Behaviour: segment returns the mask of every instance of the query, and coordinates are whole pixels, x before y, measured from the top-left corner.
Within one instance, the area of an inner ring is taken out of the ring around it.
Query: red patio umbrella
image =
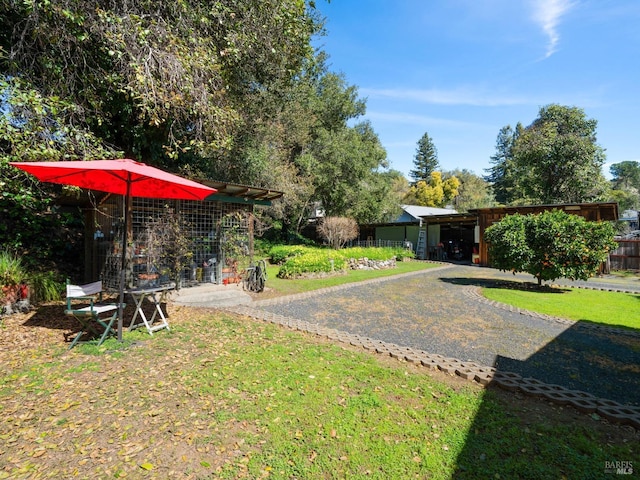
[[[218,190],[130,159],[113,160],[29,162],[11,162],[12,165],[33,175],[41,181],[73,186],[121,195],[125,196],[123,209],[124,225],[122,243],[122,251],[126,253],[129,197],[192,200],[203,200]],[[122,340],[123,314],[122,309],[124,297],[126,258],[122,254],[122,259],[119,291],[118,340]]]

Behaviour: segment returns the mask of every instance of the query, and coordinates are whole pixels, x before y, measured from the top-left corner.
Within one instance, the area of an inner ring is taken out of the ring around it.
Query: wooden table
[[[129,327],[130,331],[144,324],[151,336],[154,331],[166,328],[168,331],[170,328],[167,319],[161,307],[161,303],[166,300],[168,293],[175,289],[175,283],[163,286],[146,288],[129,289],[125,293],[131,295],[135,303],[135,312]],[[143,310],[143,304],[146,299],[154,304],[155,309],[150,319],[147,318]],[[159,316],[160,323],[154,324],[155,320]],[[142,322],[135,323],[139,316]]]

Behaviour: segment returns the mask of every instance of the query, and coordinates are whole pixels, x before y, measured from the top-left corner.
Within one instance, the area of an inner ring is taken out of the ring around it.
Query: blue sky
[[[317,0],[316,5],[326,20],[327,35],[317,39],[315,44],[329,55],[329,70],[345,75],[347,83],[358,87],[359,96],[367,101],[367,116],[387,152],[390,166],[406,174],[412,169],[417,143],[426,131],[434,141],[442,170],[465,168],[483,176],[489,167],[500,128],[520,122],[526,127],[537,117],[540,107],[554,103],[582,108],[588,117],[598,120],[598,143],[606,150],[607,162],[602,172],[609,176],[609,164],[630,160],[640,161],[640,0],[333,0]]]

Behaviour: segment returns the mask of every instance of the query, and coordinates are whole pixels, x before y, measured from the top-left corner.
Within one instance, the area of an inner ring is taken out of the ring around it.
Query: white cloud
[[[485,107],[500,107],[539,106],[554,103],[570,105],[579,105],[583,108],[590,107],[601,107],[606,104],[603,100],[608,86],[601,85],[591,90],[583,91],[574,89],[570,91],[546,91],[524,92],[516,94],[496,92],[497,90],[461,87],[447,90],[439,89],[422,89],[400,88],[379,89],[371,88],[360,88],[359,93],[367,99],[402,101],[426,104],[452,106]]]
[[[532,0],[533,14],[533,19],[542,29],[548,38],[548,42],[546,50],[545,58],[548,58],[556,52],[560,37],[557,29],[561,19],[575,4],[570,0]]]
[[[383,98],[387,98],[399,100],[407,100],[417,102],[442,105],[492,106],[503,106],[531,104],[533,100],[518,96],[508,95],[498,95],[484,91],[462,88],[449,90],[433,89],[379,89],[361,88],[360,93],[367,97]]]
[[[467,122],[440,118],[403,112],[385,112],[371,111],[366,113],[366,117],[372,120],[391,123],[399,123],[415,125],[430,126],[465,127],[468,127],[474,124]]]
[[[385,112],[372,110],[367,112],[366,117],[370,120],[377,122],[382,122],[390,124],[402,124],[425,127],[442,127],[458,129],[462,128],[466,129],[471,128],[487,128],[487,123],[477,123],[459,120],[455,120],[416,114],[405,112]]]

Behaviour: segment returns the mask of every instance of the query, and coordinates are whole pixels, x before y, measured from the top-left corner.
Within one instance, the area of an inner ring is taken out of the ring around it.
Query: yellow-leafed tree
[[[444,207],[453,200],[458,193],[458,189],[460,185],[460,181],[454,176],[449,177],[443,180],[441,172],[432,172],[429,182],[421,180],[411,187],[407,196],[407,201],[418,205],[436,207]]]

